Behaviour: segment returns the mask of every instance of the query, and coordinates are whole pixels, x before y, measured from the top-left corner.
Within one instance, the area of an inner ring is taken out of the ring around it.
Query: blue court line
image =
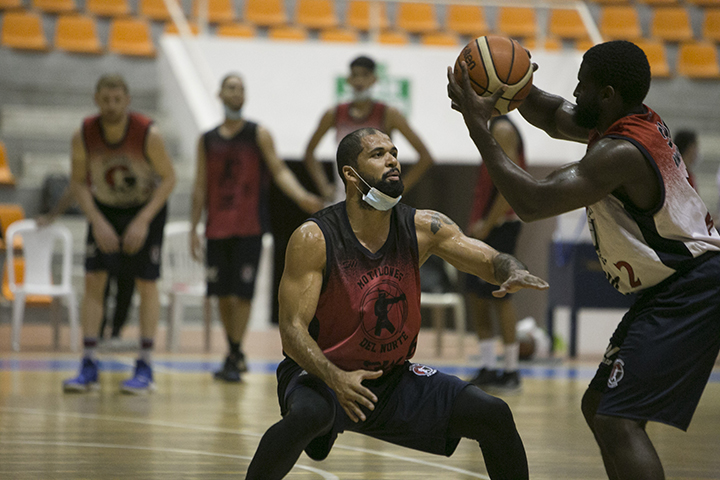
[[[522,376],[527,378],[550,379],[589,380],[595,375],[595,367],[567,366],[561,365],[547,366],[521,365],[520,371]],[[77,369],[79,364],[78,360],[42,359],[0,359],[0,371],[73,371]],[[167,372],[188,373],[201,373],[217,371],[223,365],[219,362],[191,360],[162,360],[158,359],[153,362],[155,366]],[[466,365],[428,365],[443,372],[465,378],[473,376],[477,372],[477,367]],[[133,367],[132,362],[129,357],[126,361],[110,359],[100,360],[100,369],[104,371],[131,371]],[[248,366],[249,372],[263,374],[274,374],[278,364],[276,361],[249,361]],[[720,370],[715,369],[710,376],[710,382],[720,382]]]

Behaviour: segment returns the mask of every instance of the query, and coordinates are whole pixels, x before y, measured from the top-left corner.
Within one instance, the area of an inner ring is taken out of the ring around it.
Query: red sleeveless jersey
[[[123,208],[143,205],[149,200],[158,182],[158,177],[146,155],[146,145],[147,137],[152,120],[142,115],[131,112],[128,116],[128,121],[123,139],[114,144],[108,143],[105,137],[100,117],[94,116],[84,119],[82,127],[82,136],[86,152],[87,180],[93,195],[100,203],[110,206]]]
[[[374,102],[371,111],[366,117],[358,119],[351,116],[350,111],[351,103],[340,104],[336,107],[335,120],[336,140],[338,144],[345,136],[360,128],[371,127],[387,133],[385,123],[385,114],[387,107],[384,103]]]
[[[474,194],[473,205],[471,211],[469,224],[471,225],[479,220],[486,218],[498,192],[491,179],[486,165],[483,161],[480,168]],[[506,116],[499,116],[492,119],[490,125],[501,119],[510,123],[517,133],[520,140],[518,164],[521,168],[526,169],[526,165],[524,153],[524,146],[519,132],[513,122]],[[507,220],[514,218],[514,211],[510,207],[505,215]]]
[[[401,203],[393,208],[388,239],[381,249],[374,253],[367,250],[355,237],[346,214],[345,201],[318,212],[312,219],[320,226],[325,239],[327,260],[324,284],[310,329],[311,334],[327,358],[341,369],[348,371],[360,369],[387,372],[414,356],[421,322],[420,307],[420,282],[418,249],[414,218],[416,210]]]
[[[207,211],[206,238],[217,239],[260,235],[269,230],[268,197],[270,178],[262,153],[257,143],[257,123],[246,122],[245,126],[231,138],[227,139],[221,136],[218,127],[204,134],[203,139],[206,162],[206,207]]]

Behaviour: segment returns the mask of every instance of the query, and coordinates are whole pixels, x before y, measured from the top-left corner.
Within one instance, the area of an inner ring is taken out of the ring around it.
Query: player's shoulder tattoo
[[[438,231],[445,225],[454,225],[455,223],[445,215],[438,212],[433,212],[431,216],[431,225],[430,227],[433,234],[437,234]]]

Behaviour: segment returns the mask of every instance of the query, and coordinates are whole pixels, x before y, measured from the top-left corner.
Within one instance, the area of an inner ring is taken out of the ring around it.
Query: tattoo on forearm
[[[518,270],[527,270],[527,267],[521,262],[511,255],[503,253],[501,253],[494,258],[493,263],[495,274],[495,279],[501,284],[508,278],[509,278],[513,271]]]
[[[444,215],[437,212],[432,214],[431,221],[431,230],[434,235],[442,228],[443,224],[448,225],[453,225],[454,222]]]

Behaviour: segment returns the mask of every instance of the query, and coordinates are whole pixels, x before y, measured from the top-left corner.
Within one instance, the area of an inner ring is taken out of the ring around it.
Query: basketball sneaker
[[[82,359],[80,371],[78,376],[64,381],[63,384],[63,388],[64,392],[85,392],[99,389],[98,376],[98,362],[88,357]]]
[[[233,383],[241,381],[241,372],[237,361],[233,359],[229,354],[225,360],[224,364],[221,370],[216,371],[214,374],[214,379]]]
[[[501,393],[518,393],[521,389],[521,383],[519,373],[518,371],[509,372],[505,371],[500,375],[492,385],[492,390]]]
[[[488,369],[483,367],[478,371],[477,375],[468,381],[482,389],[484,389],[491,385],[494,385],[498,378],[500,374],[498,370],[494,369]]]
[[[137,359],[133,377],[121,383],[120,389],[122,393],[133,394],[144,394],[155,390],[155,385],[153,381],[153,374],[152,369],[148,363],[141,359]]]
[[[246,362],[244,353],[241,351],[237,360],[237,364],[238,368],[241,373],[244,373],[248,371],[248,368]]]

